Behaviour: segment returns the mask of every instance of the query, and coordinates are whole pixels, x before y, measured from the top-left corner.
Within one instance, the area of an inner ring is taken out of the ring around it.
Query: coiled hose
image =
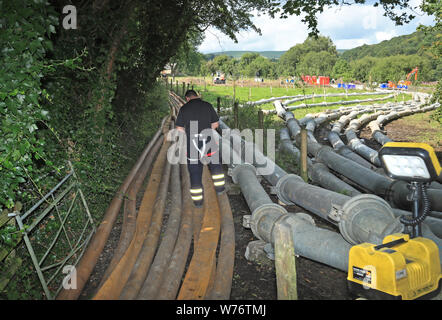
[[[413,218],[412,216],[406,215],[400,217],[400,222],[407,226],[415,226],[423,222],[429,213],[430,211],[430,201],[427,192],[427,184],[417,183],[416,190],[419,194],[420,192],[420,197],[423,201],[423,207],[422,214],[421,214],[417,217]]]

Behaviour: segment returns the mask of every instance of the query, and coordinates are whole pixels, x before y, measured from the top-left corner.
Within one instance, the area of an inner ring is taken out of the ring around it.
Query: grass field
[[[234,91],[233,86],[229,85],[198,85],[194,84],[194,89],[201,94],[202,98],[216,107],[218,97],[221,97],[221,113],[223,108],[231,108],[233,104],[234,98],[241,104],[251,101],[257,101],[263,99],[268,99],[274,97],[304,95],[310,95],[314,93],[316,95],[338,93],[345,93],[346,90],[329,87],[323,88],[307,87],[303,88],[283,87],[246,87],[236,86]],[[311,99],[307,99],[289,105],[294,106],[305,103],[308,104],[327,102],[362,100],[373,98],[373,99],[385,97],[389,94],[381,93],[377,95],[363,96],[365,95],[330,97],[319,97]],[[319,106],[317,107],[305,108],[296,110],[296,117],[301,118],[310,113],[320,112],[326,108]],[[382,104],[387,102],[404,101],[411,99],[411,95],[402,93],[395,97],[375,102],[374,103]],[[274,107],[272,103],[268,103],[257,106],[257,108],[265,110],[272,110]],[[339,105],[327,106],[326,109],[336,109],[343,105]],[[363,90],[348,90],[348,93],[367,92]],[[373,104],[373,102],[360,103],[366,105]]]

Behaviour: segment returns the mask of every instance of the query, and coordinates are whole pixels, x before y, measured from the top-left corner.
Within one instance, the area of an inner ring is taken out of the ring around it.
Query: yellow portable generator
[[[364,243],[352,247],[349,252],[348,283],[349,290],[351,294],[369,299],[397,299],[409,300],[429,297],[438,293],[440,289],[440,282],[442,278],[438,247],[432,240],[421,237],[410,239],[409,235],[399,233],[386,236],[380,246],[368,243]]]

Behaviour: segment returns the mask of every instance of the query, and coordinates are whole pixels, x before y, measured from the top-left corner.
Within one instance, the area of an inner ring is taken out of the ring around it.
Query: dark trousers
[[[187,165],[190,178],[191,189],[190,190],[191,196],[195,204],[201,204],[203,201],[203,182],[202,184],[203,163],[199,160],[194,159],[189,161],[189,156],[187,160]],[[220,158],[216,163],[212,163],[211,161],[207,164],[211,174],[215,189],[217,193],[223,192],[225,188],[224,183],[225,185],[224,171],[221,162]],[[218,152],[218,150],[211,150],[211,152]],[[209,161],[212,157],[206,157]],[[189,143],[187,147],[190,147]],[[201,147],[201,145],[198,146]]]
[[[191,161],[189,159],[187,164],[190,177],[191,187],[192,189],[201,188],[203,187],[202,181],[203,165],[200,161]],[[210,162],[208,165],[211,174],[213,179],[213,175],[217,177],[224,174],[223,168],[221,164],[214,164]],[[219,178],[217,179],[215,178],[214,180],[220,180]],[[224,176],[223,179],[224,181]]]

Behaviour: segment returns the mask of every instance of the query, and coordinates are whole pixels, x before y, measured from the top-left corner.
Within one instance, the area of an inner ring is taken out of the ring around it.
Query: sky
[[[410,13],[416,16],[411,23],[400,26],[396,26],[388,17],[383,16],[384,10],[380,7],[374,7],[370,5],[352,5],[326,9],[318,17],[318,29],[321,35],[330,37],[338,49],[349,49],[366,44],[374,44],[402,35],[413,33],[420,24],[427,25],[434,25],[434,18],[423,14],[418,10]],[[205,39],[199,48],[199,52],[206,53],[228,51],[284,51],[299,43],[304,42],[308,34],[308,27],[301,21],[302,17],[292,16],[287,19],[273,19],[266,15],[252,18],[255,24],[262,32],[261,36],[253,30],[240,32],[237,37],[239,43],[235,43],[216,29],[210,28],[205,32]],[[410,4],[415,7],[420,4],[421,0],[410,0]]]

